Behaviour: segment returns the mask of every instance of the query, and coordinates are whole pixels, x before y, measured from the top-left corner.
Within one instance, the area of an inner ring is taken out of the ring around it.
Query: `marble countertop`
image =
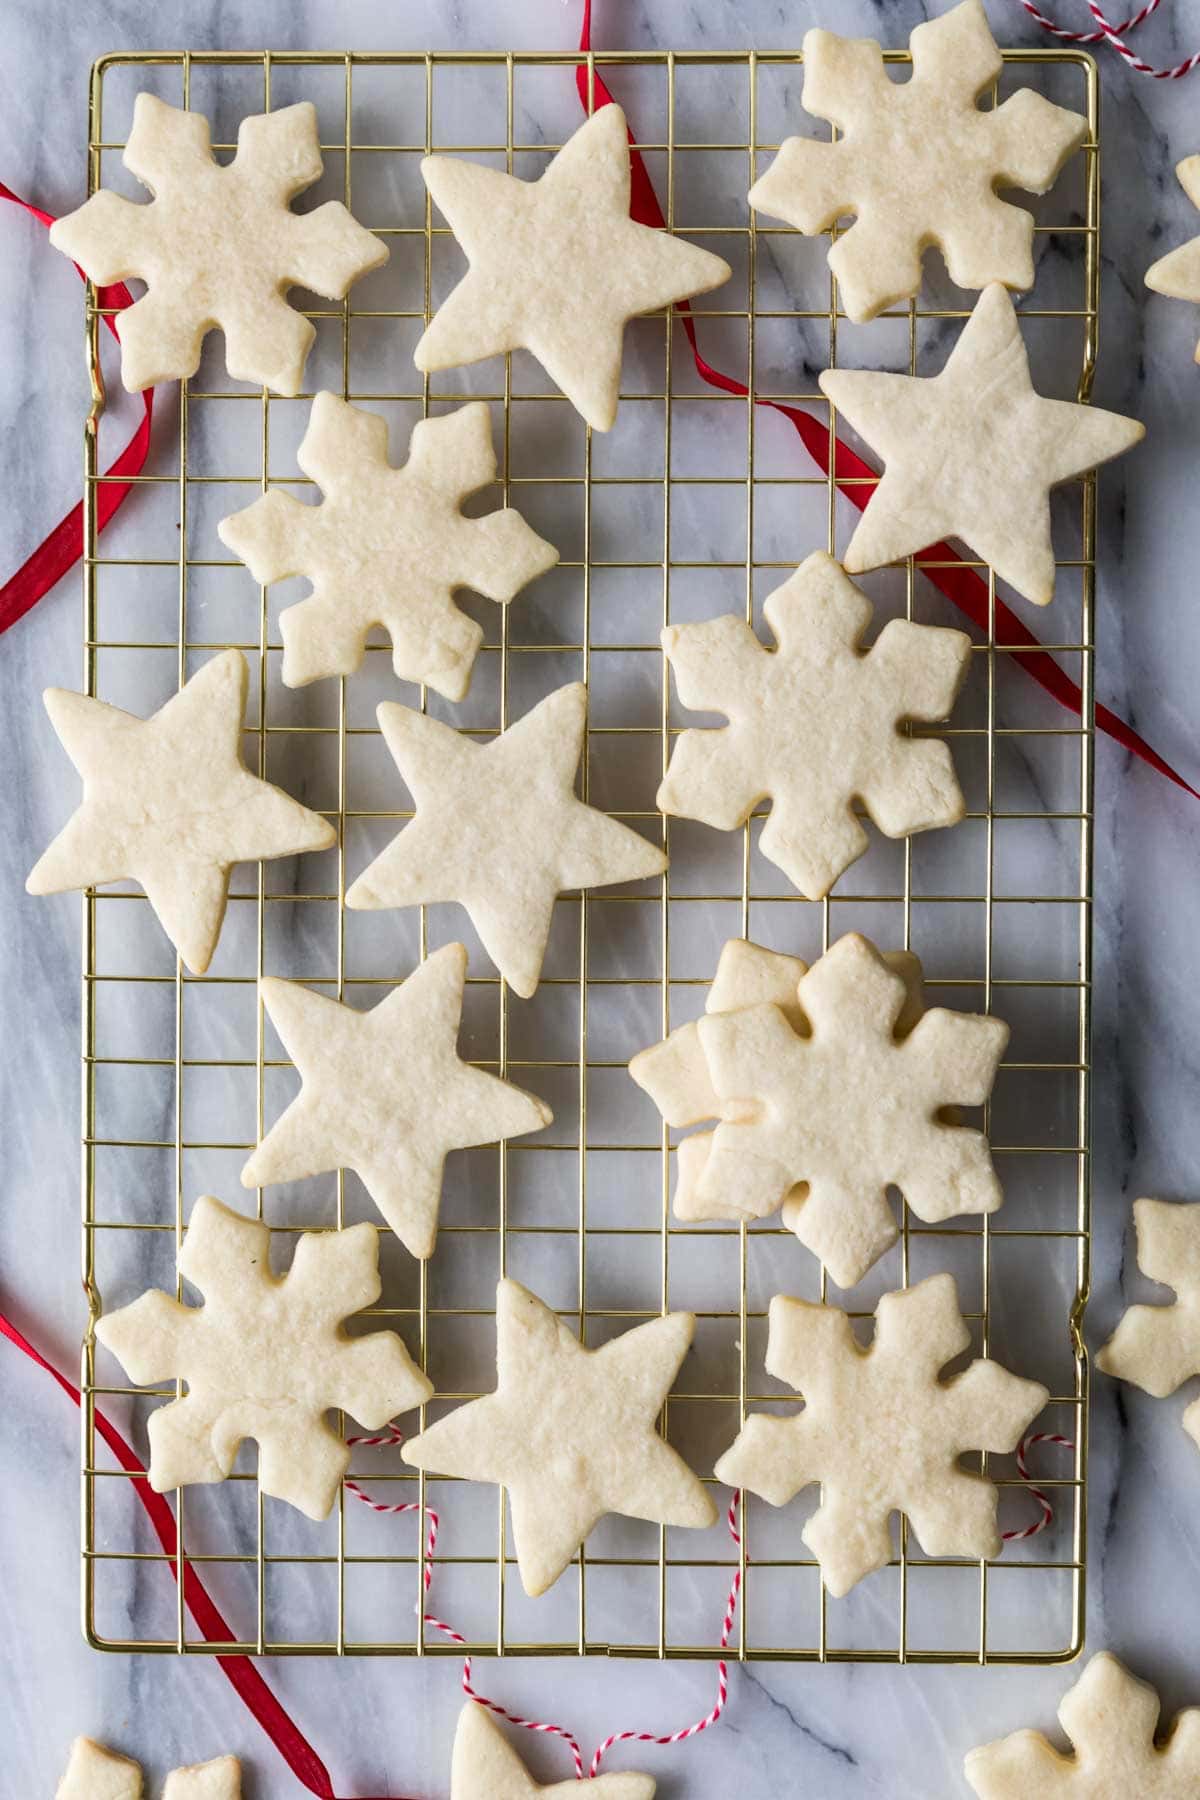
[[[1102,53],[1104,122],[1103,329],[1096,400],[1145,420],[1146,444],[1103,479],[1096,689],[1193,780],[1200,774],[1194,699],[1200,688],[1200,626],[1194,605],[1200,376],[1191,361],[1200,313],[1145,293],[1144,267],[1198,227],[1171,170],[1197,144],[1196,83],[1152,84]],[[0,1618],[8,1651],[0,1699],[0,1796],[36,1800],[53,1793],[72,1734],[87,1731],[143,1759],[154,1794],[166,1769],[229,1749],[245,1757],[250,1800],[281,1800],[299,1791],[210,1660],[95,1655],[78,1627],[78,1437],[75,1417],[30,1365],[4,1352],[0,1473]],[[78,575],[76,571],[0,644],[0,695],[9,729],[0,936],[5,1051],[0,1069],[0,1304],[66,1368],[74,1367],[82,1313],[78,1276],[78,906],[27,900],[23,876],[60,821],[63,803],[38,696],[46,684],[78,685]],[[1088,1339],[1100,1342],[1139,1283],[1133,1268],[1129,1207],[1137,1194],[1200,1198],[1195,985],[1200,978],[1200,805],[1102,739],[1097,748],[1094,1273]],[[661,1800],[739,1791],[748,1800],[787,1794],[810,1800],[929,1800],[963,1794],[961,1758],[969,1746],[1027,1724],[1048,1728],[1073,1670],[755,1665],[731,1670],[731,1702],[721,1726],[695,1743],[611,1760],[658,1776]],[[243,7],[169,0],[154,8],[28,0],[7,10],[0,177],[57,214],[82,198],[86,74],[97,53],[134,47],[569,48],[578,40],[579,6],[556,0],[517,0],[504,25],[481,0],[382,7],[373,0],[251,0]],[[1159,1687],[1166,1709],[1200,1701],[1200,1641],[1182,1627],[1200,1608],[1200,1458],[1177,1426],[1181,1400],[1157,1403],[1097,1376],[1092,1407],[1088,1648],[1109,1647]],[[78,281],[29,220],[4,211],[7,278],[0,288],[4,343],[0,571],[13,570],[79,494],[84,383]],[[270,1680],[326,1758],[339,1793],[444,1794],[459,1693],[457,1664],[292,1659],[270,1667]],[[602,1],[596,47],[785,47],[815,22],[897,43],[932,7],[915,0],[718,0]],[[588,1745],[623,1725],[666,1729],[702,1714],[712,1701],[711,1667],[513,1662],[476,1665],[483,1686],[512,1708],[567,1721]],[[1149,53],[1165,63],[1190,50],[1196,19],[1154,21]],[[1044,43],[1014,0],[987,0],[1001,42]],[[543,1781],[570,1773],[563,1751],[542,1740],[519,1745]]]

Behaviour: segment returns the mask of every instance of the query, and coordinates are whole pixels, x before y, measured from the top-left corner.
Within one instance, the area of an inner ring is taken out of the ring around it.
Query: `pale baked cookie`
[[[140,92],[122,162],[154,196],[149,204],[137,204],[104,189],[51,227],[50,240],[101,286],[133,276],[146,281],[148,292],[120,315],[122,381],[130,392],[196,373],[206,332],[223,330],[228,373],[288,396],[298,393],[316,328],[284,299],[288,289],[299,285],[331,300],[341,299],[355,280],[388,260],[388,245],[356,223],[344,205],[332,200],[305,214],[292,213],[289,202],[321,177],[322,167],[315,107],[308,101],[241,120],[234,162],[220,166],[212,157],[208,119]]]
[[[563,890],[623,883],[662,873],[666,855],[634,831],[575,797],[574,780],[586,730],[587,690],[581,682],[559,688],[499,736],[481,745],[436,720],[394,703],[381,704],[377,712],[384,739],[415,802],[415,817],[355,881],[345,897],[348,908],[368,910],[439,901],[458,901],[465,907],[489,956],[519,996],[528,997],[537,989],[556,897]]]
[[[372,1430],[426,1401],[434,1390],[397,1335],[387,1330],[350,1338],[340,1322],[380,1298],[377,1228],[365,1222],[341,1231],[299,1233],[288,1274],[275,1277],[270,1269],[270,1232],[265,1224],[236,1214],[211,1197],[202,1197],[193,1210],[178,1261],[179,1274],[206,1297],[203,1307],[187,1307],[160,1290],[147,1290],[137,1301],[98,1319],[95,1334],[140,1387],[181,1378],[188,1393],[149,1414],[150,1486],[156,1491],[226,1479],[243,1438],[259,1445],[258,1481],[261,1492],[287,1501],[315,1520],[328,1516],[351,1453],[325,1420],[327,1411],[340,1408]]]
[[[626,116],[616,104],[603,105],[560,149],[540,178],[530,182],[457,157],[427,156],[421,166],[427,188],[468,258],[469,270],[435,314],[414,352],[418,370],[435,371],[527,347],[592,428],[605,431],[614,424],[618,401],[624,328],[629,319],[723,284],[732,272],[723,259],[674,235],[639,224],[630,218],[630,159]]]
[[[966,1778],[979,1800],[1193,1800],[1200,1791],[1200,1709],[1190,1708],[1178,1714],[1161,1746],[1154,1743],[1160,1703],[1153,1688],[1130,1674],[1115,1657],[1105,1651],[1093,1657],[1075,1686],[1066,1693],[1057,1710],[1061,1726],[1074,1747],[1074,1755],[1063,1755],[1039,1732],[1028,1728],[970,1751],[963,1764]]]
[[[673,1526],[708,1527],[716,1519],[716,1508],[701,1482],[657,1432],[656,1421],[693,1337],[694,1315],[676,1312],[640,1325],[590,1352],[543,1302],[515,1281],[503,1279],[497,1287],[497,1391],[459,1407],[403,1444],[403,1460],[433,1473],[502,1484],[508,1491],[516,1552],[524,1589],[532,1598],[546,1591],[563,1571],[597,1522],[608,1512]]]
[[[1156,261],[1146,272],[1145,283],[1151,290],[1172,297],[1200,302],[1200,236],[1197,236]],[[1175,172],[1188,198],[1195,207],[1200,208],[1200,154],[1195,154],[1177,163]],[[1200,341],[1195,350],[1195,360],[1200,362]]]
[[[946,1272],[880,1298],[873,1341],[867,1350],[856,1341],[849,1316],[839,1309],[778,1295],[770,1303],[766,1370],[804,1396],[804,1411],[788,1416],[753,1414],[715,1467],[718,1479],[781,1506],[813,1481],[821,1484],[821,1506],[802,1529],[802,1539],[818,1559],[825,1587],[837,1598],[891,1559],[890,1514],[903,1511],[927,1556],[991,1558],[1002,1548],[996,1521],[998,1493],[992,1481],[958,1468],[957,1457],[969,1450],[1010,1453],[1049,1398],[1046,1387],[1015,1376],[990,1359],[979,1359],[945,1382],[938,1379],[940,1370],[971,1345],[952,1277]]]
[[[1124,453],[1145,435],[1141,422],[1091,406],[1041,397],[1033,387],[1017,315],[1006,289],[996,284],[984,290],[941,373],[929,378],[865,370],[827,370],[818,377],[824,394],[887,466],[854,532],[843,560],[848,572],[859,573],[919,551],[947,537],[958,537],[1033,604],[1047,605],[1053,597],[1055,576],[1049,495],[1052,487]]]
[[[1087,120],[1025,87],[998,106],[980,110],[977,102],[1001,72],[1002,58],[988,27],[982,0],[968,0],[912,31],[912,77],[890,80],[878,42],[809,29],[803,40],[805,109],[838,127],[836,142],[790,137],[748,194],[751,207],[811,235],[827,230],[848,213],[857,219],[831,246],[827,257],[850,319],[861,322],[920,289],[922,253],[932,245],[942,250],[951,279],[960,287],[981,288],[994,281],[1019,290],[1033,286],[1033,215],[998,198],[997,186],[1044,194],[1087,135]]]
[[[963,632],[890,620],[868,652],[861,642],[872,617],[872,605],[830,556],[816,551],[765,602],[764,619],[778,646],[766,649],[743,616],[729,614],[705,622],[665,627],[661,639],[685,707],[724,714],[730,722],[718,730],[687,729],[679,735],[656,800],[661,811],[728,831],[743,825],[765,796],[773,803],[759,842],[762,851],[810,899],[820,899],[869,843],[851,802],[859,798],[884,835],[896,838],[961,821],[966,808],[948,748],[942,742],[903,736],[902,722],[946,719],[966,674],[971,642]]]
[[[158,919],[187,968],[203,974],[212,958],[225,913],[230,869],[235,863],[326,849],[338,840],[330,822],[247,770],[240,757],[248,674],[244,655],[233,648],[212,658],[147,721],[73,691],[51,688],[44,695],[49,718],[85,785],[82,803],[27,877],[27,892],[42,895],[132,878],[142,886]]]
[[[74,1740],[66,1770],[57,1788],[55,1800],[143,1800],[143,1782],[141,1766],[84,1736]],[[223,1756],[203,1764],[177,1769],[167,1776],[161,1800],[241,1800],[240,1765],[233,1756]]]
[[[511,506],[474,518],[462,515],[464,498],[496,479],[489,409],[480,401],[420,422],[414,427],[407,464],[395,469],[388,462],[386,420],[324,391],[317,395],[296,461],[323,491],[323,503],[308,507],[278,487],[218,524],[218,534],[261,584],[300,574],[312,581],[313,594],[279,614],[284,646],[282,680],[293,688],[326,676],[351,674],[360,667],[369,629],[383,625],[392,639],[394,673],[403,680],[424,683],[451,701],[460,701],[466,692],[484,630],[455,604],[454,591],[469,588],[503,604],[558,561],[558,550],[537,535]]]
[[[1125,1312],[1112,1337],[1096,1356],[1097,1366],[1107,1374],[1133,1383],[1156,1398],[1166,1397],[1200,1370],[1200,1204],[1175,1204],[1144,1198],[1134,1201],[1139,1267],[1147,1277],[1174,1291],[1177,1297],[1172,1305],[1134,1305]],[[1200,1399],[1183,1410],[1183,1427],[1200,1446]]]
[[[457,1052],[468,953],[460,943],[437,950],[375,1008],[363,1013],[298,984],[269,977],[260,982],[263,1003],[303,1081],[302,1090],[260,1143],[241,1172],[247,1188],[297,1180],[332,1169],[351,1168],[358,1174],[387,1222],[414,1257],[429,1258],[435,1248],[444,1159],[453,1150],[535,1132],[552,1122],[552,1110],[536,1097],[460,1059]]]
[[[544,1786],[535,1782],[499,1727],[483,1706],[470,1700],[460,1712],[453,1749],[450,1800],[577,1800],[579,1788],[574,1778]],[[633,1773],[613,1773],[594,1777],[588,1784],[588,1793],[598,1800],[653,1800],[656,1784],[651,1777]]]

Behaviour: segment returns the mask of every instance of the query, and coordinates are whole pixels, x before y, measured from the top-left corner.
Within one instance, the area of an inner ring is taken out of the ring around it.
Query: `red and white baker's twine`
[[[1078,32],[1062,27],[1042,13],[1032,0],[1017,0],[1026,12],[1045,30],[1061,40],[1082,44],[1108,43],[1131,68],[1156,80],[1174,80],[1190,74],[1200,63],[1200,50],[1176,65],[1168,68],[1157,68],[1144,60],[1125,42],[1125,37],[1158,10],[1161,0],[1148,0],[1141,10],[1115,25],[1106,17],[1096,0],[1087,0],[1088,8],[1098,28],[1089,32]]]
[[[463,1691],[471,1700],[514,1725],[529,1731],[559,1737],[571,1752],[577,1780],[596,1778],[605,1754],[620,1742],[637,1742],[667,1747],[694,1737],[717,1723],[728,1701],[728,1669],[723,1657],[717,1664],[717,1691],[713,1707],[704,1717],[666,1735],[628,1730],[612,1733],[595,1749],[586,1772],[579,1743],[564,1726],[512,1713],[471,1685],[472,1657],[465,1656],[461,1678]],[[1039,1432],[1026,1436],[1015,1452],[1018,1474],[1039,1506],[1039,1517],[1027,1527],[1002,1532],[1004,1542],[1027,1540],[1042,1532],[1054,1520],[1053,1508],[1045,1493],[1031,1483],[1025,1453],[1036,1444],[1049,1443],[1073,1450],[1073,1442],[1060,1434]],[[383,1503],[372,1498],[353,1479],[345,1478],[344,1486],[355,1498],[378,1514],[404,1514],[422,1511],[421,1502]],[[719,1642],[721,1651],[727,1650],[732,1633],[742,1582],[741,1566],[735,1567],[726,1601]],[[439,1515],[427,1504],[424,1508],[428,1521],[424,1575],[424,1593],[429,1594],[439,1527]],[[347,1444],[356,1447],[400,1446],[405,1436],[393,1425],[380,1435],[349,1437]],[[726,1525],[734,1545],[740,1550],[739,1514],[742,1491],[735,1489],[728,1508]],[[451,1626],[426,1610],[423,1621],[463,1647],[467,1640]]]

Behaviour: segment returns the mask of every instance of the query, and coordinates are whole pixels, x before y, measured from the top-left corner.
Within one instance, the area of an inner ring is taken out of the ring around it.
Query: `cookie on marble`
[[[73,1741],[68,1766],[57,1788],[55,1800],[143,1800],[143,1778],[139,1764],[84,1736]],[[177,1769],[167,1776],[161,1800],[241,1800],[240,1765],[236,1758],[226,1755],[201,1764]]]
[[[892,619],[868,651],[861,644],[872,617],[872,605],[829,555],[816,551],[765,602],[764,619],[778,646],[767,650],[742,614],[664,628],[661,641],[685,707],[724,714],[729,722],[719,729],[687,729],[679,734],[656,801],[662,812],[728,831],[744,825],[764,797],[772,802],[759,847],[809,899],[821,899],[869,841],[852,804],[859,799],[883,834],[894,838],[958,823],[966,805],[945,743],[903,735],[903,723],[948,718],[966,673],[971,641],[963,632]]]
[[[83,802],[26,878],[27,892],[44,895],[132,878],[142,886],[160,923],[188,969],[203,974],[212,959],[225,914],[230,870],[237,862],[279,857],[328,848],[338,840],[332,824],[247,770],[240,755],[248,675],[244,654],[233,648],[213,657],[147,721],[73,691],[51,688],[43,696],[54,729],[84,782]]]
[[[577,1800],[579,1786],[574,1778],[544,1786],[536,1783],[498,1725],[482,1704],[470,1700],[460,1712],[453,1749],[450,1800]],[[595,1776],[588,1782],[588,1793],[596,1800],[653,1800],[656,1785],[652,1777],[628,1772]]]
[[[630,150],[625,115],[615,103],[600,107],[559,151],[538,180],[529,181],[453,156],[426,156],[421,166],[427,188],[468,258],[469,270],[439,308],[414,351],[418,370],[433,372],[525,347],[594,429],[608,431],[616,418],[625,326],[631,318],[722,285],[732,274],[725,260],[670,233],[640,224],[630,218]]]
[[[1117,1378],[1129,1381],[1158,1399],[1166,1397],[1200,1371],[1200,1204],[1174,1204],[1143,1197],[1134,1203],[1139,1269],[1152,1280],[1174,1291],[1177,1297],[1172,1305],[1134,1305],[1125,1312],[1115,1331],[1096,1357],[1097,1368]],[[1200,1446],[1200,1399],[1186,1407],[1181,1418],[1184,1429]]]
[[[837,1598],[892,1558],[890,1514],[904,1513],[927,1556],[994,1558],[1002,1546],[996,1523],[998,1492],[992,1480],[959,1468],[958,1457],[968,1450],[1010,1453],[1050,1397],[1042,1384],[1019,1378],[990,1359],[978,1359],[950,1380],[939,1380],[940,1370],[971,1345],[951,1275],[943,1273],[880,1298],[872,1344],[866,1350],[856,1341],[849,1316],[840,1309],[778,1295],[770,1303],[766,1370],[804,1396],[804,1411],[788,1416],[753,1414],[715,1467],[718,1479],[781,1507],[812,1482],[821,1484],[821,1505],[800,1534],[818,1560],[827,1591]]]
[[[405,1443],[400,1454],[411,1465],[432,1473],[501,1484],[508,1490],[515,1548],[524,1589],[531,1598],[542,1594],[557,1580],[595,1525],[609,1512],[679,1527],[708,1527],[717,1514],[706,1488],[658,1433],[656,1422],[693,1337],[694,1315],[676,1312],[629,1330],[593,1351],[584,1347],[566,1324],[538,1298],[515,1281],[503,1279],[496,1290],[497,1386],[495,1392],[460,1406]]]
[[[829,369],[818,377],[823,392],[848,423],[883,460],[886,468],[853,534],[843,560],[849,573],[863,572],[920,551],[946,538],[957,537],[1032,604],[1049,605],[1056,585],[1050,506],[1050,489],[1120,455],[1145,436],[1141,422],[1093,406],[1046,398],[1034,390],[1016,311],[1005,287],[993,284],[984,290],[941,372],[932,378],[868,370]]]
[[[1155,261],[1147,271],[1144,278],[1147,287],[1161,294],[1200,303],[1200,236],[1197,236]],[[1200,154],[1194,154],[1176,164],[1176,175],[1192,205],[1200,209]],[[1200,362],[1200,341],[1195,350],[1195,360]]]
[[[312,594],[279,614],[283,645],[282,680],[293,688],[327,676],[351,674],[360,668],[370,628],[382,625],[391,636],[394,671],[400,679],[425,684],[453,702],[464,698],[484,629],[455,603],[454,592],[468,588],[502,604],[558,561],[558,551],[531,529],[516,509],[507,506],[481,516],[464,517],[461,502],[497,477],[488,408],[480,401],[418,423],[413,430],[408,461],[397,469],[388,464],[386,420],[326,392],[317,394],[296,461],[323,493],[321,505],[307,506],[277,487],[218,524],[219,537],[264,585],[298,574],[312,582]]]
[[[890,79],[879,43],[812,28],[805,34],[803,106],[837,128],[836,142],[791,136],[749,192],[750,206],[809,235],[826,231],[848,213],[856,219],[831,245],[827,258],[850,320],[861,322],[920,291],[922,252],[934,245],[941,251],[954,284],[976,290],[996,281],[1022,291],[1033,285],[1033,216],[998,197],[998,186],[1044,194],[1088,133],[1087,119],[1026,88],[982,111],[977,102],[1001,72],[1002,57],[988,26],[982,0],[964,2],[915,29],[911,36],[912,76],[899,82]]]
[[[193,1210],[178,1261],[179,1274],[202,1293],[206,1304],[192,1308],[159,1290],[148,1290],[135,1302],[98,1319],[95,1335],[140,1387],[180,1379],[188,1392],[149,1415],[150,1485],[156,1492],[226,1479],[244,1438],[259,1445],[258,1483],[262,1493],[285,1500],[316,1521],[329,1515],[351,1453],[326,1420],[327,1411],[340,1408],[373,1431],[430,1398],[433,1389],[395,1332],[381,1331],[350,1338],[341,1321],[375,1303],[381,1293],[377,1229],[365,1222],[343,1230],[299,1233],[290,1270],[280,1277],[271,1273],[269,1227],[203,1196]]]

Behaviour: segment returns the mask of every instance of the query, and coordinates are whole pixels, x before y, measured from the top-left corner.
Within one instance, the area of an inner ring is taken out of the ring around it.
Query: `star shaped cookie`
[[[337,831],[328,821],[248,771],[240,758],[248,669],[241,651],[227,650],[209,661],[147,721],[77,692],[52,688],[43,696],[53,726],[84,782],[84,800],[26,878],[27,891],[37,896],[132,878],[142,886],[159,920],[189,971],[202,974],[210,963],[225,914],[230,869],[236,863],[324,849],[336,843]]]
[[[1147,271],[1144,278],[1147,288],[1167,296],[1200,302],[1200,236],[1196,236],[1158,260]],[[1194,154],[1176,165],[1176,175],[1188,198],[1196,208],[1200,208],[1200,154]],[[1200,362],[1200,341],[1195,351],[1195,360]]]
[[[537,1131],[551,1122],[552,1112],[540,1099],[460,1059],[457,1052],[468,953],[460,943],[438,950],[374,1009],[363,1013],[293,982],[268,977],[261,982],[262,1001],[303,1081],[303,1088],[247,1161],[240,1179],[249,1188],[301,1179],[332,1169],[351,1168],[359,1175],[389,1225],[413,1255],[424,1260],[434,1252],[444,1159],[453,1150]]]
[[[628,882],[660,874],[666,865],[665,853],[616,820],[578,800],[573,789],[586,726],[587,691],[581,682],[556,690],[508,730],[482,745],[429,717],[391,702],[377,708],[383,736],[416,805],[415,817],[355,881],[345,897],[349,908],[366,910],[454,900],[464,905],[489,955],[518,995],[529,998],[537,988],[556,896],[564,890]]]
[[[691,1313],[673,1313],[630,1330],[590,1352],[542,1301],[513,1280],[503,1279],[497,1287],[497,1390],[458,1408],[404,1444],[401,1454],[410,1465],[438,1474],[498,1483],[508,1489],[518,1564],[526,1593],[535,1598],[547,1590],[564,1570],[596,1523],[609,1512],[668,1525],[704,1528],[715,1522],[716,1507],[697,1477],[657,1432],[656,1421],[692,1339],[695,1320]]]
[[[55,1800],[143,1800],[143,1778],[139,1764],[84,1736],[74,1739],[68,1765],[56,1791]],[[232,1756],[223,1756],[202,1764],[176,1769],[168,1775],[163,1790],[163,1800],[241,1800],[240,1763]]]
[[[849,573],[862,572],[912,554],[948,537],[958,537],[1033,604],[1047,605],[1053,597],[1055,575],[1049,497],[1051,488],[1125,452],[1145,435],[1141,422],[1096,407],[1042,397],[1033,387],[1017,315],[1005,287],[995,284],[985,289],[940,375],[928,378],[864,370],[827,370],[818,377],[823,392],[855,431],[883,458],[886,469],[860,520],[843,559]]]
[[[534,1783],[520,1758],[485,1708],[472,1700],[460,1712],[453,1750],[450,1800],[578,1800],[578,1783],[573,1779],[545,1786]],[[656,1783],[648,1776],[632,1773],[614,1773],[592,1778],[587,1790],[594,1800],[653,1800]]]
[[[630,155],[625,115],[616,104],[602,106],[564,145],[538,180],[527,182],[473,162],[445,156],[425,157],[421,166],[427,188],[468,257],[469,269],[437,312],[417,346],[414,360],[421,371],[437,371],[524,347],[531,352],[593,429],[609,430],[617,413],[624,327],[631,318],[722,285],[732,272],[724,260],[671,234],[636,223],[630,217]]]

